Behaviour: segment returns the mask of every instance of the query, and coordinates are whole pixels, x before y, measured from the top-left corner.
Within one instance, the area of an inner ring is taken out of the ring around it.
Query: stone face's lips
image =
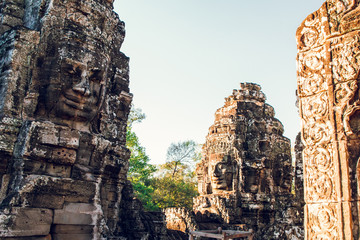
[[[215,188],[220,189],[222,189],[226,188],[226,182],[224,178],[220,177],[212,177],[211,179],[213,183]]]
[[[79,94],[72,94],[68,92],[67,91],[64,95],[65,98],[74,102],[79,103],[84,103],[85,101],[81,99],[84,99],[84,97],[76,96]]]
[[[74,109],[79,110],[86,112],[90,112],[90,111],[95,108],[92,107],[96,107],[94,103],[93,105],[95,106],[90,106],[91,104],[91,98],[85,97],[81,97],[71,94],[68,93],[68,92],[63,95],[64,97],[64,104]]]
[[[216,183],[222,183],[224,180],[224,178],[218,177],[213,177],[212,180]]]

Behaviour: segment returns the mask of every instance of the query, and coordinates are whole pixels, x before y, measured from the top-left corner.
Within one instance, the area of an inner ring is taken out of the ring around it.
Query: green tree
[[[151,178],[152,174],[156,171],[156,167],[149,163],[150,159],[147,155],[144,147],[142,147],[137,136],[134,131],[133,133],[132,127],[134,123],[138,123],[145,119],[145,115],[140,109],[132,107],[129,116],[128,120],[127,137],[126,135],[127,144],[127,148],[131,151],[131,155],[129,160],[129,164],[128,179],[132,182],[134,190],[136,196],[143,204],[145,209],[153,211],[159,209],[159,207],[153,204],[152,197],[154,190],[153,186],[151,184]]]
[[[152,178],[152,185],[154,189],[153,198],[154,203],[161,208],[176,207],[185,207],[191,210],[192,206],[192,201],[193,197],[197,196],[197,182],[194,176],[194,172],[192,168],[199,159],[198,145],[193,141],[186,141],[184,142],[172,143],[169,147],[167,153],[167,162],[161,165],[157,177]]]
[[[145,210],[152,211],[156,211],[162,208],[173,207],[183,207],[192,208],[192,200],[197,194],[197,183],[194,177],[194,173],[192,168],[196,163],[200,156],[197,149],[198,145],[193,141],[188,141],[176,143],[172,143],[169,147],[167,153],[167,163],[160,165],[158,172],[155,166],[149,163],[150,160],[146,153],[145,148],[141,145],[137,136],[132,128],[134,123],[138,123],[145,119],[145,115],[140,109],[132,107],[128,120],[127,137],[127,146],[131,152],[129,163],[128,179],[132,182],[136,197],[143,203]],[[156,177],[153,176],[156,171]]]
[[[175,176],[179,171],[179,167],[184,166],[190,166],[195,164],[199,157],[199,155],[197,149],[198,144],[197,144],[192,140],[187,140],[187,141],[175,143],[172,143],[169,147],[167,151],[167,162],[166,164],[169,169],[172,169],[172,176],[175,177]]]
[[[189,179],[180,177],[175,178],[175,179],[168,175],[157,177],[152,179],[152,184],[155,189],[153,195],[153,201],[159,208],[178,207],[185,207],[189,209],[192,209],[193,202],[192,198],[197,196],[197,184],[193,181],[189,181]]]

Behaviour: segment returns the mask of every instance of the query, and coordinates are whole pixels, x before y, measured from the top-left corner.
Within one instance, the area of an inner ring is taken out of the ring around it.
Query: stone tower
[[[304,166],[304,189],[306,205],[305,210],[305,221],[306,239],[338,239],[355,240],[359,239],[359,193],[360,119],[359,81],[360,51],[360,6],[358,0],[327,0],[320,9],[308,16],[297,30],[298,55],[297,59],[298,71],[298,90],[300,115],[302,120],[302,139],[304,146],[303,154]]]
[[[132,97],[129,93],[128,68],[128,58],[119,51],[124,38],[124,24],[112,10],[113,0],[5,0],[0,2],[0,189],[0,238],[23,239],[50,239],[110,239],[121,232],[119,214],[123,188],[126,183],[129,153],[125,146],[126,136],[126,124]]]
[[[234,90],[232,95],[226,98],[225,105],[216,111],[214,124],[210,127],[203,150],[203,157],[196,170],[198,178],[200,196],[194,200],[194,210],[199,227],[203,229],[209,229],[220,226],[228,228],[251,228],[256,231],[257,239],[291,239],[291,234],[301,235],[293,231],[295,224],[293,220],[297,212],[292,203],[291,187],[293,176],[291,160],[291,153],[290,140],[283,136],[283,126],[279,120],[274,117],[274,108],[265,103],[266,98],[259,85],[251,83],[240,83],[240,90]]]

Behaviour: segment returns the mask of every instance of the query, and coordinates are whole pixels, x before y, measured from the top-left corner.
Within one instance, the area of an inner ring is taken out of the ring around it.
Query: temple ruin
[[[304,147],[303,153],[304,167],[304,191],[306,204],[305,211],[305,239],[359,239],[359,166],[358,161],[360,152],[359,144],[360,140],[359,135],[359,80],[360,13],[359,2],[354,0],[328,0],[318,10],[307,17],[298,29],[296,35],[298,47],[298,85],[299,107],[302,124],[302,136]]]
[[[203,147],[203,157],[197,168],[198,184],[200,196],[194,199],[194,210],[196,221],[200,229],[215,229],[220,226],[227,229],[251,229],[255,231],[257,237],[254,239],[292,239],[291,236],[301,237],[301,221],[296,221],[297,215],[302,206],[296,206],[291,189],[293,178],[293,170],[292,166],[290,140],[283,136],[283,126],[280,121],[276,119],[273,107],[265,103],[266,98],[259,85],[251,83],[241,83],[239,90],[234,90],[232,95],[226,98],[225,105],[216,111],[214,124],[210,127],[206,142]]]
[[[224,106],[216,111],[214,124],[210,127],[202,152],[202,160],[197,166],[198,188],[199,196],[194,199],[193,211],[177,208],[166,209],[167,228],[182,232],[197,231],[221,228],[233,230],[254,231],[255,239],[264,240],[287,239],[291,240],[304,239],[304,220],[303,168],[302,156],[303,146],[299,134],[296,139],[294,150],[295,163],[292,163],[290,140],[283,136],[283,126],[279,120],[275,118],[274,108],[266,103],[266,98],[259,85],[252,83],[240,83],[240,89],[233,90],[233,94],[226,98]]]
[[[307,17],[297,31],[298,55],[298,103],[302,124],[301,137],[297,137],[295,147],[296,164],[292,166],[290,141],[283,134],[284,129],[271,106],[266,103],[266,98],[259,85],[252,83],[242,83],[225,101],[225,105],[216,111],[214,124],[210,127],[203,150],[203,158],[196,168],[199,195],[194,201],[193,211],[173,208],[157,213],[143,211],[140,201],[134,198],[132,187],[127,178],[129,151],[126,147],[126,125],[132,99],[129,89],[129,72],[128,57],[120,51],[125,34],[124,24],[113,10],[113,0],[2,0],[0,4],[0,238],[10,240],[81,239],[146,239],[167,240],[187,238],[182,232],[198,229],[215,229],[219,227],[236,230],[255,230],[255,239],[332,239],[355,240],[360,238],[359,187],[360,102],[359,97],[360,2],[353,0],[327,0],[320,9]]]

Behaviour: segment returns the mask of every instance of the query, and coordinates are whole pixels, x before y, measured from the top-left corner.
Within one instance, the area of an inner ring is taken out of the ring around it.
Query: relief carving
[[[305,98],[302,98],[301,103],[303,118],[307,120],[308,122],[312,122],[313,123],[320,120],[329,118],[328,96],[326,92],[323,92],[317,95]]]
[[[309,15],[303,22],[301,26],[297,29],[296,36],[299,51],[302,52],[312,49],[324,44],[326,38],[328,34],[328,29],[324,25],[324,23],[321,19],[327,15],[325,3],[319,10]]]
[[[346,37],[347,38],[337,38],[333,39],[331,43],[332,47],[331,46],[332,59],[331,64],[333,75],[334,83],[342,82],[357,79],[359,72],[360,49],[359,44],[359,33],[356,33]]]
[[[349,11],[356,7],[356,1],[354,0],[328,0],[327,3],[328,14],[329,20],[329,24],[331,32],[332,33],[336,33],[340,30],[339,27],[341,23],[341,21],[344,15]]]
[[[322,206],[318,205],[309,206],[308,212],[309,216],[307,228],[310,230],[310,236],[306,239],[329,239],[331,240],[340,239],[340,236],[338,232],[338,210],[335,206],[331,205]]]
[[[220,193],[223,191],[230,191],[234,190],[233,185],[233,177],[236,175],[237,165],[236,161],[232,160],[230,156],[226,155],[221,159],[216,158],[215,154],[211,154],[213,155],[210,155],[209,164],[209,174],[211,181],[212,192],[216,194],[216,193]]]
[[[306,202],[305,215],[307,215],[306,234],[306,239],[359,239],[359,212],[354,201],[358,201],[358,173],[357,168],[360,152],[358,148],[360,141],[360,130],[359,73],[359,52],[360,48],[359,27],[359,2],[354,0],[327,0],[320,9],[306,18],[297,31],[298,47],[298,86],[300,109],[300,115],[302,119],[302,139],[305,146],[303,151],[304,163],[305,198]],[[323,33],[322,41],[318,41],[314,44],[305,45],[303,41],[303,35],[307,32],[309,19],[318,24],[313,25],[317,32]]]
[[[330,126],[330,122],[325,122],[327,123],[321,122],[312,122],[308,123],[306,121],[303,125],[303,132],[302,134],[305,145],[308,146],[325,145],[329,143],[331,139],[332,133],[333,135],[332,127]]]
[[[45,100],[46,111],[52,118],[56,118],[68,121],[69,125],[75,126],[74,123],[89,122],[95,117],[103,103],[105,95],[105,87],[107,83],[107,69],[109,57],[103,56],[103,59],[95,58],[99,56],[97,55],[90,54],[80,59],[75,60],[67,58],[63,59],[60,65],[60,79],[54,79],[55,76],[47,76],[55,83],[51,83],[46,89]],[[59,96],[59,99],[54,99],[54,96]],[[61,83],[60,86],[54,84],[56,83]],[[65,50],[64,52],[69,52]]]
[[[326,91],[328,87],[326,78],[327,74],[326,69],[326,61],[328,50],[326,46],[324,47],[318,47],[313,50],[305,52],[299,53],[298,58],[298,73],[299,95],[302,96],[310,96],[322,91]]]

